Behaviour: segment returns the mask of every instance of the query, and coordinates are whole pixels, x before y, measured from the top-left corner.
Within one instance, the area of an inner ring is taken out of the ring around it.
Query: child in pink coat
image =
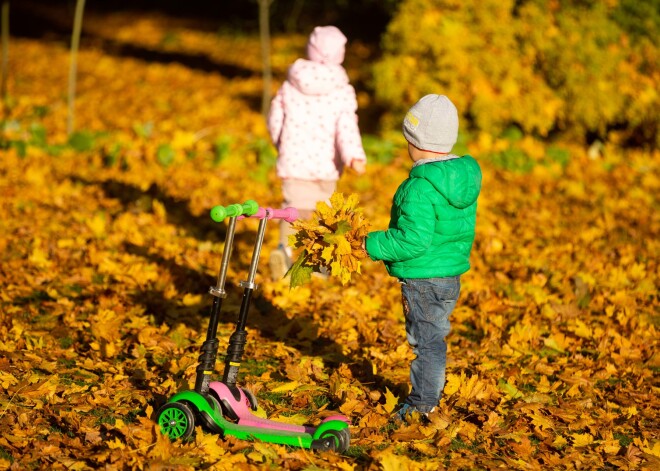
[[[328,200],[336,188],[337,181],[345,167],[350,167],[359,174],[365,173],[366,160],[357,120],[357,103],[355,91],[342,64],[344,59],[346,38],[339,29],[333,26],[315,27],[307,43],[307,59],[297,59],[289,69],[287,78],[272,101],[267,123],[272,140],[278,151],[277,174],[282,183],[283,207],[291,206],[298,208],[301,219],[309,219],[318,201]],[[293,233],[288,223],[283,221],[280,226],[279,247],[271,253],[270,266],[273,279],[281,279],[291,265],[291,249],[288,245],[288,236]]]

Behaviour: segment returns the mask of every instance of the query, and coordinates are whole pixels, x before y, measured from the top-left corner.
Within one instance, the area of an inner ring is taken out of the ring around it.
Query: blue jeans
[[[417,357],[411,362],[410,373],[412,389],[405,402],[416,407],[421,412],[429,412],[438,405],[445,382],[446,358],[447,348],[445,338],[450,330],[449,317],[455,306],[460,292],[460,276],[443,278],[411,279],[402,279],[402,295],[407,339]]]

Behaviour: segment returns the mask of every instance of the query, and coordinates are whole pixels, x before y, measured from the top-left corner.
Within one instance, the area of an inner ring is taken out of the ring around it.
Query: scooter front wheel
[[[217,420],[222,417],[222,406],[218,399],[212,394],[210,394],[205,397],[213,409],[213,413],[211,416],[208,412],[200,411],[199,416],[202,422],[206,427],[207,429],[216,434],[223,434],[223,430],[216,421]]]
[[[163,434],[173,440],[180,439],[185,440],[191,437],[194,431],[194,415],[192,410],[185,403],[177,402],[165,403],[158,411],[157,416],[157,421]]]

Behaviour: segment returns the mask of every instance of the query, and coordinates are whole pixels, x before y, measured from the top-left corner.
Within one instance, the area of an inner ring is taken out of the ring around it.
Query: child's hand
[[[352,168],[358,175],[362,175],[365,174],[366,170],[366,161],[362,160],[353,159],[350,164],[350,168]]]

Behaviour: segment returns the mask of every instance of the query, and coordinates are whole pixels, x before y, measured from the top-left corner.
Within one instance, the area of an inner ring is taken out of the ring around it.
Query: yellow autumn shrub
[[[590,136],[627,138],[649,144],[657,143],[660,72],[657,57],[657,42],[643,39],[635,40],[630,27],[621,26],[622,9],[631,2],[557,2],[545,0],[514,1],[510,0],[457,1],[453,0],[404,0],[382,39],[383,55],[373,68],[375,97],[392,113],[385,116],[384,125],[391,126],[406,109],[425,94],[434,93],[449,95],[470,125],[478,130],[496,134],[514,124],[526,132],[544,136],[555,130],[580,141]],[[657,38],[657,23],[647,21],[636,26]]]

